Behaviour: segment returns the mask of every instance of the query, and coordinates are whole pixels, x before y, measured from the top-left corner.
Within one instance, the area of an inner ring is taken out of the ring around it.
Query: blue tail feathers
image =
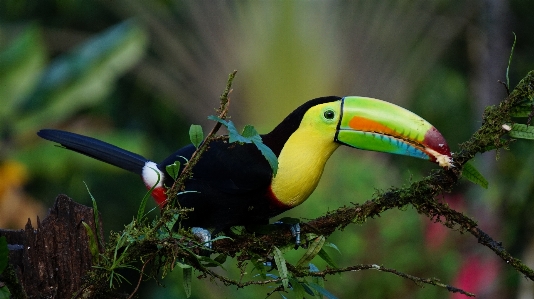
[[[65,148],[82,154],[135,173],[141,175],[145,164],[148,160],[140,155],[133,153],[110,144],[93,138],[65,131],[50,129],[43,129],[38,132],[37,135],[43,138],[60,144]]]

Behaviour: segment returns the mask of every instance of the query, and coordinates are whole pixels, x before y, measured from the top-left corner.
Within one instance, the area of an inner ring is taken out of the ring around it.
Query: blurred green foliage
[[[68,156],[61,164],[61,159],[55,160],[57,148],[35,146],[33,142],[35,132],[44,127],[64,126],[80,112],[101,105],[115,89],[117,79],[135,64],[144,54],[147,43],[146,33],[139,25],[132,21],[125,21],[89,39],[82,44],[55,58],[47,64],[47,50],[44,45],[41,30],[35,25],[22,26],[20,35],[15,37],[0,52],[1,85],[0,94],[4,104],[0,108],[0,136],[3,136],[0,148],[0,161],[7,159],[16,159],[32,169],[32,174],[45,179],[33,181],[50,186],[63,182],[71,176],[65,168],[68,164]],[[135,147],[141,137],[129,136],[112,133],[111,136],[116,135],[113,142],[121,143],[126,147]],[[78,184],[84,180],[79,176],[75,188],[81,190]],[[87,193],[79,192],[78,196],[87,198]],[[52,201],[55,196],[50,196],[48,203]],[[53,190],[56,195],[61,190]]]
[[[1,127],[8,135],[19,136],[37,130],[44,124],[51,126],[57,126],[77,112],[85,108],[99,105],[111,91],[117,78],[138,61],[143,54],[146,43],[146,38],[144,32],[131,22],[124,22],[89,40],[77,48],[57,58],[45,67],[44,59],[46,51],[36,28],[31,26],[27,29],[6,49],[2,53],[0,60],[0,66],[3,70],[4,87],[0,94],[6,101],[1,110],[2,119]]]
[[[35,131],[45,127],[57,127],[90,135],[159,161],[187,142],[190,123],[210,124],[205,118],[212,113],[229,71],[238,69],[230,111],[238,127],[251,122],[261,133],[271,128],[300,103],[313,97],[333,94],[371,96],[398,103],[430,121],[444,134],[453,150],[473,132],[481,118],[476,111],[475,75],[478,58],[476,33],[485,30],[476,20],[489,17],[470,0],[463,4],[444,1],[287,1],[283,3],[223,1],[215,3],[200,1],[44,1],[2,0],[0,7],[0,160],[15,159],[25,164],[32,174],[25,191],[49,205],[58,193],[66,193],[77,201],[90,205],[91,201],[83,182],[87,184],[98,202],[106,231],[120,229],[132,219],[146,190],[137,177],[88,158],[56,148],[36,138]],[[464,262],[471,254],[492,255],[481,251],[473,238],[437,228],[410,208],[404,211],[389,211],[378,219],[370,219],[365,225],[349,227],[326,240],[337,245],[343,254],[329,253],[339,266],[363,263],[374,263],[424,277],[437,277],[453,286]],[[476,186],[459,186],[459,193],[445,198],[453,205],[480,220],[516,257],[525,258],[534,250],[532,235],[534,221],[530,214],[534,207],[534,177],[531,170],[534,160],[531,142],[517,141],[508,152],[500,152],[492,171],[483,171],[490,184],[488,191]],[[376,190],[407,183],[421,177],[435,166],[418,160],[345,149],[340,149],[329,161],[319,187],[307,202],[281,216],[314,218],[340,206],[369,199]],[[324,287],[341,298],[351,298],[355,293],[364,298],[446,298],[448,291],[431,287],[421,288],[403,279],[373,270],[330,277]],[[528,71],[534,69],[533,2],[513,0],[506,2],[512,22],[501,26],[511,33],[505,44],[512,46],[514,30],[518,39],[510,71],[511,86]],[[264,296],[270,289],[259,287],[236,290],[195,278],[193,273],[191,298],[252,297]],[[495,293],[512,299],[519,291],[522,278],[502,264],[498,264],[500,274],[496,281],[487,281]],[[142,298],[163,298],[185,296],[178,270],[163,281],[167,288],[146,285]],[[305,252],[301,249],[284,255],[287,260],[297,261]],[[494,158],[477,157],[477,163],[489,164]],[[316,257],[312,262],[322,269],[327,265]],[[231,273],[238,274],[229,261],[224,265]],[[504,67],[500,77],[490,80],[506,80]],[[247,279],[255,279],[256,272],[249,272]]]

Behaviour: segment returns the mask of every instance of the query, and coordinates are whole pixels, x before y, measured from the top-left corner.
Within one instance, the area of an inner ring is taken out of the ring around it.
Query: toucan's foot
[[[295,248],[298,248],[301,244],[301,229],[299,223],[294,224],[290,225],[290,230],[292,234],[292,235],[295,239]]]
[[[295,248],[298,248],[300,245],[301,247],[301,229],[299,223],[289,224],[290,223],[285,223],[281,221],[278,221],[273,224],[280,225],[285,225],[289,226],[290,231],[292,235],[295,239]]]
[[[191,230],[194,235],[200,239],[202,244],[206,247],[210,249],[212,249],[212,244],[211,239],[212,239],[210,231],[200,227],[192,227]]]

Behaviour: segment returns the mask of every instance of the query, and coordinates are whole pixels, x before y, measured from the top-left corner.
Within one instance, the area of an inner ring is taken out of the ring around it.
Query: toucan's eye
[[[335,117],[335,112],[333,110],[329,109],[328,109],[324,111],[323,115],[326,120],[333,120]]]

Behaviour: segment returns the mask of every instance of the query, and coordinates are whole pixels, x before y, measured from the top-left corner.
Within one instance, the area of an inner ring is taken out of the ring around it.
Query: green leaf
[[[263,279],[265,279],[267,278],[266,273],[267,275],[267,271],[265,266],[263,262],[263,259],[258,256],[259,255],[254,255],[250,260],[252,263],[254,267],[254,269],[258,270],[260,275]]]
[[[337,299],[337,297],[325,289],[321,286],[317,284],[313,283],[309,283],[308,285],[312,288],[316,290],[316,291],[330,299]]]
[[[272,150],[262,142],[261,136],[258,133],[253,126],[247,124],[240,135],[232,121],[227,121],[215,116],[209,116],[208,119],[216,121],[224,125],[228,129],[229,135],[229,142],[254,143],[258,149],[267,160],[273,172],[273,176],[276,176],[278,168],[278,160],[276,156]]]
[[[228,121],[222,119],[216,116],[212,115],[211,115],[207,117],[209,118],[207,119],[215,121],[220,123],[226,127],[228,127]]]
[[[325,237],[323,236],[318,236],[314,241],[310,243],[307,251],[306,252],[297,263],[296,267],[300,267],[306,264],[307,265],[322,249],[323,245],[325,242]]]
[[[174,179],[172,180],[176,180],[178,176],[179,176],[181,163],[178,161],[173,162],[175,163],[166,166],[166,170],[169,175]]]
[[[303,279],[303,283],[300,285],[304,288],[305,292],[309,294],[310,295],[315,297],[317,294],[317,292],[309,286],[307,281],[305,280],[307,279]]]
[[[340,255],[341,253],[341,252],[339,248],[334,244],[329,242],[325,242],[324,246],[327,247],[328,247],[335,249]]]
[[[165,225],[166,229],[164,233],[162,233],[162,239],[166,237],[169,237],[168,232],[172,232],[175,225],[179,218],[179,214],[178,213],[174,213],[171,219],[165,223]]]
[[[323,247],[318,253],[319,258],[320,257],[332,267],[336,269],[338,268],[337,264],[334,261],[328,254],[324,249]]]
[[[226,270],[222,264],[222,263],[219,262],[206,256],[198,256],[198,260],[199,260],[205,263],[201,264],[206,267],[220,267],[224,270]]]
[[[243,130],[242,134],[241,135],[246,138],[253,142],[262,142],[261,136],[259,134],[256,130],[252,125],[246,125]]]
[[[273,176],[276,176],[278,168],[278,160],[276,156],[272,150],[266,145],[262,141],[261,137],[254,127],[250,125],[246,125],[243,131],[242,135],[256,145],[258,149],[267,160],[273,172]]]
[[[228,255],[220,253],[222,254],[220,254],[216,257],[214,259],[217,263],[222,264],[226,261],[227,257],[227,256]]]
[[[92,201],[93,211],[95,225],[96,231],[96,237],[100,244],[103,245],[102,239],[101,241],[99,238],[99,234],[100,230],[99,225],[100,224],[99,219],[99,213],[97,204],[95,199],[91,193],[86,183],[84,181],[84,184],[86,187],[88,194],[89,194]]]
[[[306,240],[310,240],[314,239],[318,237],[318,235],[314,233],[307,233],[303,236],[305,236]]]
[[[278,168],[278,160],[275,154],[274,153],[268,146],[261,142],[259,142],[253,141],[256,146],[267,160],[273,172],[273,176],[276,176]]]
[[[189,134],[190,139],[193,145],[197,148],[201,144],[204,139],[204,135],[202,127],[199,125],[194,125],[193,123],[190,127]]]
[[[250,139],[243,136],[238,132],[236,127],[235,126],[232,121],[228,121],[228,125],[227,128],[229,132],[229,142],[232,143],[238,142],[245,143],[251,143],[252,141]]]
[[[208,119],[216,121],[220,123],[226,127],[228,131],[229,135],[229,142],[232,143],[237,142],[248,143],[252,143],[249,139],[244,137],[240,134],[235,126],[232,121],[227,121],[213,115],[208,117]]]
[[[1,236],[3,237],[0,237],[0,274],[4,271],[8,264],[9,252],[7,244],[7,240],[5,236]]]
[[[509,133],[510,137],[521,139],[527,139],[534,140],[534,126],[528,126],[524,124],[512,124],[512,129]]]
[[[191,295],[192,276],[192,268],[190,267],[188,268],[183,268],[183,282],[184,290],[186,294],[186,296],[188,299]]]
[[[176,261],[175,265],[182,269],[188,268],[192,268],[192,266],[187,264],[182,263],[178,261]]]
[[[9,299],[11,298],[11,294],[7,286],[3,286],[5,287],[0,287],[0,299]]]
[[[288,278],[288,272],[286,262],[281,251],[275,246],[273,249],[274,258],[281,278],[282,278],[282,282],[283,286],[287,289],[289,285]]]
[[[464,166],[462,172],[462,176],[472,182],[481,186],[486,189],[488,188],[488,182],[484,177],[471,163],[467,162]]]
[[[100,254],[96,237],[91,228],[85,221],[82,221],[82,225],[83,225],[85,229],[89,239],[89,248],[92,255],[92,260],[93,264],[99,263],[98,262]]]
[[[299,299],[304,298],[306,290],[305,292],[305,290],[301,283],[296,279],[294,278],[289,278],[289,281],[292,287],[295,294],[294,297]]]

